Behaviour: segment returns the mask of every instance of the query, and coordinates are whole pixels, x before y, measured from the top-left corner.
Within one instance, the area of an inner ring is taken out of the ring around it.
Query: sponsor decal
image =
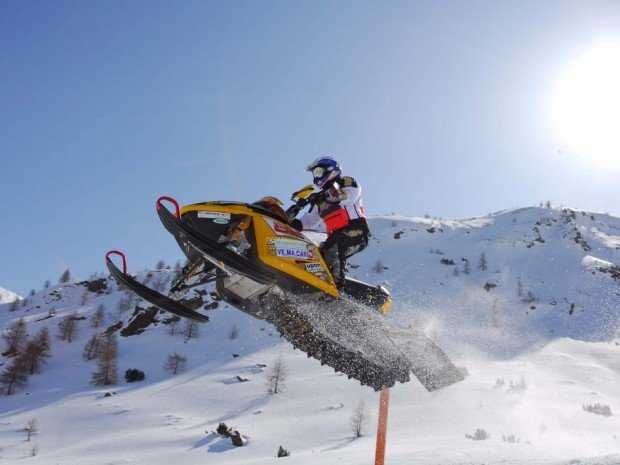
[[[288,235],[296,237],[303,239],[304,237],[300,232],[288,225],[286,225],[281,223],[275,222],[274,225],[274,230],[277,234],[284,235]]]
[[[302,233],[298,231],[290,226],[280,222],[273,220],[274,219],[264,217],[264,219],[270,226],[276,234],[281,235],[285,235],[295,237],[301,239],[305,239]]]
[[[302,258],[302,259],[307,257],[307,252],[305,249],[301,250],[301,249],[280,248],[276,248],[276,255],[281,257],[292,258]]]
[[[213,219],[213,222],[217,224],[228,224],[229,222],[229,220],[221,218],[215,218],[217,219]]]
[[[268,247],[274,251],[276,256],[288,258],[293,258],[305,260],[308,260],[308,252],[306,243],[304,242],[293,239],[279,238],[272,238],[268,240]]]
[[[221,219],[230,220],[231,216],[230,213],[217,212],[207,211],[198,211],[197,215],[199,219],[200,218],[217,219]]]
[[[324,271],[322,265],[319,263],[306,263],[305,266],[306,271],[312,273],[322,272]]]

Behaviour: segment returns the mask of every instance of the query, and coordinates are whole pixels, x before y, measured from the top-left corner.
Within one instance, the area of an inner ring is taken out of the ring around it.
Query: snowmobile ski
[[[186,307],[180,303],[142,284],[129,275],[126,271],[126,259],[123,253],[119,251],[114,250],[106,253],[106,264],[111,274],[118,283],[126,286],[140,297],[161,309],[182,317],[187,318],[204,323],[209,321],[209,317],[199,313]],[[110,258],[112,254],[120,255],[123,260],[123,272],[114,264]]]

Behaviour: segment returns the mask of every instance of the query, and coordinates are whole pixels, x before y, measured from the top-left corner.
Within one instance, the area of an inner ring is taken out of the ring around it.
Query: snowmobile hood
[[[270,202],[266,202],[262,199],[252,204],[242,202],[228,201],[210,201],[201,203],[193,204],[186,206],[181,209],[181,216],[189,212],[207,209],[214,212],[218,211],[222,212],[238,214],[244,214],[248,215],[254,213],[268,216],[279,221],[285,222],[286,224],[290,223],[289,219],[285,212],[279,205]]]

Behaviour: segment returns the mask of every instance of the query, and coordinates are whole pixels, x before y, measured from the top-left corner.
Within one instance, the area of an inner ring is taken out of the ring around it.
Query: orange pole
[[[387,387],[383,386],[380,393],[380,397],[379,414],[375,461],[375,465],[384,465],[387,431],[387,426],[389,402],[389,390]]]

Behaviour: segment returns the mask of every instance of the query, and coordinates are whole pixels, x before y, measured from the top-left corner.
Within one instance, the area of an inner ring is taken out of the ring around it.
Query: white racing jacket
[[[317,228],[323,220],[328,234],[349,226],[354,226],[364,230],[368,231],[365,211],[363,205],[361,193],[361,187],[352,177],[341,177],[334,182],[333,187],[337,189],[337,195],[332,197],[334,201],[330,201],[324,200],[319,203],[312,206],[311,209],[300,218],[303,228],[312,230]]]

